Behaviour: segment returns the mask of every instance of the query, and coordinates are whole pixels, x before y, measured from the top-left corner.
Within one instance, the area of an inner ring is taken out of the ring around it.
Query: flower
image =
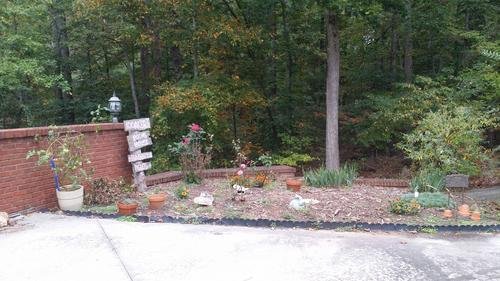
[[[244,172],[242,171],[244,170],[238,170],[237,173],[238,176],[242,176]]]
[[[186,145],[190,143],[190,138],[186,137],[184,137],[182,141],[183,144]]]
[[[241,164],[240,167],[243,171],[244,168],[245,170],[247,166],[245,164]]]
[[[195,123],[191,124],[189,128],[190,128],[190,130],[194,132],[198,132],[202,130],[201,126],[198,124]]]

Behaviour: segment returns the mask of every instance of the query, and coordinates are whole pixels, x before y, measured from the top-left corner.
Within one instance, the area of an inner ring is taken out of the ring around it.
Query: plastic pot
[[[128,216],[126,215],[131,215],[135,214],[137,210],[138,204],[137,202],[132,203],[118,202],[117,204],[118,210],[118,214]]]
[[[149,208],[154,210],[158,210],[162,208],[164,206],[166,199],[166,195],[162,193],[158,193],[160,194],[153,194],[148,197],[149,203]]]
[[[83,205],[84,189],[82,185],[78,185],[76,189],[71,190],[67,191],[65,190],[71,189],[71,185],[65,185],[67,186],[62,186],[61,190],[56,190],[56,194],[58,199],[58,204],[61,210],[70,211],[77,211],[81,209]]]
[[[301,188],[302,184],[302,179],[290,178],[286,180],[287,189],[288,189],[295,192],[299,192]]]

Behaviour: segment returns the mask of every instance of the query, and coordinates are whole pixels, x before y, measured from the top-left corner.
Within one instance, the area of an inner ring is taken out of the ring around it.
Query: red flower
[[[202,130],[201,126],[198,124],[194,123],[190,125],[190,130],[194,132],[198,132]]]
[[[182,141],[183,145],[186,145],[190,143],[190,138],[184,137]]]

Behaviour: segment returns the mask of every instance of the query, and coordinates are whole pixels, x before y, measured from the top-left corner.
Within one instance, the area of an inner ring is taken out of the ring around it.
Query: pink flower
[[[242,171],[244,170],[238,170],[237,173],[238,176],[242,176],[244,172]]]
[[[242,170],[246,169],[247,166],[245,164],[241,164],[240,167]]]
[[[201,126],[198,124],[194,123],[190,125],[190,130],[194,132],[198,132],[202,130]]]
[[[190,138],[186,137],[184,137],[182,141],[183,144],[186,145],[190,143]]]

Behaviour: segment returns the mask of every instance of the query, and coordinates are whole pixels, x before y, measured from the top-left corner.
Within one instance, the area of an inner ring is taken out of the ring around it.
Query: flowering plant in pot
[[[78,210],[83,206],[84,190],[82,183],[90,179],[89,174],[84,167],[85,164],[91,164],[86,154],[86,148],[84,135],[75,131],[63,131],[55,127],[51,127],[46,138],[43,143],[45,144],[43,149],[36,149],[30,150],[27,154],[27,159],[38,156],[37,165],[44,165],[49,164],[53,171],[59,207],[63,210],[69,210],[71,211]],[[36,140],[40,140],[38,136]]]
[[[211,145],[210,145],[213,135],[207,134],[200,125],[194,123],[188,126],[189,130],[188,134],[182,137],[182,141],[169,146],[169,150],[174,154],[178,155],[184,179],[188,183],[192,183],[199,184],[202,179],[202,171],[209,165],[211,158]]]

